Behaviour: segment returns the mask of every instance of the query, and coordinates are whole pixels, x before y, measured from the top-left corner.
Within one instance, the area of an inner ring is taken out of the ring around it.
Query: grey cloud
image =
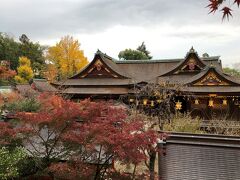
[[[40,1],[36,0],[11,0],[1,4],[0,9],[0,31],[11,32],[14,34],[19,35],[24,32],[34,38],[54,38],[71,33],[92,33],[102,31],[114,25],[139,26],[148,26],[164,24],[170,24],[176,26],[182,26],[191,23],[195,24],[204,22],[204,18],[195,19],[203,14],[207,14],[207,10],[204,9],[206,1],[186,0],[173,0],[169,1],[163,0],[85,0],[76,1],[78,0],[62,1],[58,0],[44,0]]]

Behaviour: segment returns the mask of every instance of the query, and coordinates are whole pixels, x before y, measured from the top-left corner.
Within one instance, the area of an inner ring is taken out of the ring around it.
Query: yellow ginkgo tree
[[[73,75],[79,71],[88,64],[87,58],[84,55],[84,54],[83,50],[80,50],[80,43],[72,37],[70,36],[65,36],[59,41],[61,42],[56,43],[56,45],[49,48],[47,54],[47,61],[54,66],[57,71],[55,79],[62,80],[60,79],[65,79]],[[48,66],[52,71],[53,67],[52,66]],[[48,74],[50,73],[45,73]]]
[[[17,74],[14,78],[16,82],[20,84],[27,83],[28,83],[30,79],[32,79],[34,75],[33,72],[33,71],[31,67],[31,63],[30,59],[29,59],[26,57],[23,56],[19,58],[19,67],[17,69]]]

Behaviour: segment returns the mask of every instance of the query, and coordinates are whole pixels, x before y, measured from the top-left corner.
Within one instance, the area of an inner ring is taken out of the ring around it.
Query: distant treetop
[[[147,50],[146,47],[145,43],[143,41],[142,44],[139,46],[138,46],[136,50],[132,49],[126,49],[124,50],[119,52],[119,56],[118,54],[119,59],[126,60],[148,60],[152,59],[152,56],[150,56],[150,51]]]

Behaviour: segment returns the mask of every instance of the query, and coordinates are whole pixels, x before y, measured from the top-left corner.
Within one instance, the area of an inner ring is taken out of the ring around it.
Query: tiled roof
[[[170,133],[165,145],[166,150],[166,154],[161,156],[159,159],[159,171],[160,179],[165,180],[180,180],[178,179],[191,180],[195,179],[198,180],[234,180],[239,179],[240,175],[240,143],[239,145],[240,139],[239,137],[226,136],[210,135],[184,134],[186,133]]]
[[[41,92],[57,92],[58,90],[53,86],[45,79],[33,79],[33,82],[36,87],[37,90]]]

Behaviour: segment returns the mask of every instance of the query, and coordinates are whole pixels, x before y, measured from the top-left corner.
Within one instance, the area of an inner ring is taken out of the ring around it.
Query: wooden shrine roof
[[[33,79],[33,82],[32,82],[34,85],[37,91],[38,90],[40,92],[57,92],[58,90],[53,86],[45,79]]]
[[[121,95],[128,94],[128,88],[118,87],[102,88],[104,87],[83,87],[79,88],[69,87],[71,88],[67,88],[61,93],[66,94],[88,94],[93,95],[102,94],[107,95],[112,94]]]
[[[238,86],[232,86],[234,87],[230,86],[196,86],[186,87],[186,86],[179,89],[183,92],[196,93],[205,93],[203,94],[207,93],[211,94],[211,93],[215,94],[219,94],[224,93],[222,94],[231,93],[238,93],[239,96],[240,91],[240,87]]]
[[[206,57],[199,57],[196,51],[192,47],[184,59],[146,60],[117,60],[99,51],[97,51],[93,60],[85,68],[75,75],[64,81],[55,83],[59,87],[63,87],[63,93],[75,94],[125,94],[127,93],[126,89],[130,89],[130,86],[136,84],[143,82],[150,83],[159,83],[166,82],[174,84],[180,84],[190,86],[184,91],[203,92],[212,92],[216,91],[221,92],[240,92],[240,80],[223,73],[222,68],[221,61],[219,56]],[[213,70],[214,78],[207,74]],[[206,76],[209,76],[202,85],[202,79]],[[228,88],[228,86],[236,86],[234,89]],[[195,85],[200,85],[203,87],[195,87]],[[214,87],[205,86],[211,84],[209,85],[214,85]],[[224,87],[220,87],[219,85],[225,85]],[[200,84],[193,84],[198,82]]]
[[[99,85],[103,86],[116,85],[129,85],[138,83],[139,82],[132,80],[134,79],[122,79],[104,78],[98,78],[100,79],[94,78],[81,78],[79,79],[67,79],[66,81],[55,83],[61,86],[61,84],[62,84],[66,86],[80,86],[78,85],[85,86],[94,86]]]

